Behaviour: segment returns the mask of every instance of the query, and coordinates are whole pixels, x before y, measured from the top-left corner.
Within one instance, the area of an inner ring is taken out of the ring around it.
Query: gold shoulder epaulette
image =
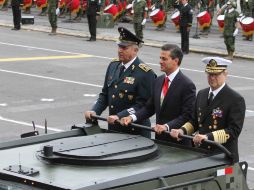
[[[141,63],[137,66],[139,66],[139,68],[146,72],[150,71],[152,69],[150,67],[143,63]]]
[[[112,62],[116,62],[120,60],[118,58],[114,58],[110,61]]]

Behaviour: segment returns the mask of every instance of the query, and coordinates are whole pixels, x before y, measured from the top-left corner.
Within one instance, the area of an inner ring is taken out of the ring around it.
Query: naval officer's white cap
[[[206,64],[206,67],[205,72],[210,73],[220,73],[227,69],[227,66],[233,63],[232,62],[232,61],[219,57],[206,57],[202,59],[202,62]]]

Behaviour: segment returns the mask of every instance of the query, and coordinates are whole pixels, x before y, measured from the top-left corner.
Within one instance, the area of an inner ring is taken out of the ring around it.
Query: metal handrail
[[[222,145],[214,141],[208,140],[203,140],[203,142],[208,143],[206,144],[214,146],[216,147],[222,151],[224,153],[230,158],[233,159],[233,156],[231,152],[226,148]],[[137,128],[139,128],[149,131],[155,132],[155,130],[153,128],[138,124],[134,123],[130,123],[132,124],[129,124],[129,126]],[[97,115],[93,115],[95,116],[92,116],[92,118],[98,120],[107,121],[107,118],[102,117]],[[179,138],[187,139],[191,140],[195,137],[187,135],[183,135],[179,134]],[[163,131],[163,133],[170,135],[170,132],[168,131]],[[116,120],[116,123],[120,123],[120,121],[118,120]]]

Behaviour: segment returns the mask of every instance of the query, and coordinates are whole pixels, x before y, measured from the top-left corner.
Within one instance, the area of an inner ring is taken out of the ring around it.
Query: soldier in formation
[[[4,0],[2,6],[0,10],[3,11],[7,11],[8,9],[8,1],[10,0]]]
[[[13,19],[14,27],[13,26],[12,30],[20,30],[21,26],[21,7],[22,3],[21,0],[12,0],[11,3],[12,11],[13,15]]]
[[[181,49],[184,54],[188,54],[189,52],[189,34],[192,24],[193,16],[193,12],[192,7],[188,4],[188,0],[181,0],[180,4],[177,4],[176,6],[180,12],[180,24],[181,42]]]
[[[143,29],[145,25],[146,21],[147,13],[148,9],[146,5],[146,1],[144,0],[134,0],[133,3],[133,12],[134,10],[133,18],[134,30],[137,37],[142,40],[143,38]]]
[[[58,7],[58,0],[48,0],[48,17],[51,27],[51,33],[48,34],[51,35],[56,35],[57,25],[57,14],[59,14],[60,9]]]
[[[87,17],[89,30],[90,34],[90,39],[89,37],[88,41],[96,41],[96,26],[97,22],[96,17],[96,11],[97,13],[100,9],[100,4],[99,0],[88,0],[87,11]]]
[[[236,10],[236,2],[233,0],[229,0],[226,5],[223,6],[221,10],[219,10],[218,14],[221,14],[223,11],[225,16],[224,21],[224,32],[223,30],[224,43],[225,43],[228,54],[228,58],[232,61],[235,50],[235,37],[238,33],[238,28],[240,28],[239,18],[239,14]]]
[[[198,6],[200,10],[200,12],[207,11],[209,14],[211,19],[210,23],[208,23],[207,22],[208,26],[206,26],[202,29],[201,34],[208,35],[208,34],[210,31],[211,25],[212,27],[212,22],[214,14],[215,6],[215,0],[200,0],[198,4]]]
[[[243,9],[242,7],[242,12],[245,17],[250,17],[254,18],[254,0],[243,0],[243,5],[242,3]],[[253,33],[249,33],[251,34],[246,34],[245,36],[245,40],[247,40],[252,41],[253,39]]]

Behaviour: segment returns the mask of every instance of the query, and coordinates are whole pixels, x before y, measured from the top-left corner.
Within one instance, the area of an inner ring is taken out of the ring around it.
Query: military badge
[[[133,100],[133,95],[128,95],[128,98],[130,101]]]
[[[223,116],[223,111],[218,107],[219,108],[213,109],[212,115],[214,119],[217,118],[222,118]]]
[[[140,69],[141,69],[146,72],[150,71],[152,69],[150,67],[143,63],[142,63],[138,65]]]
[[[132,65],[132,70],[136,69],[135,68],[135,65]]]
[[[120,91],[119,96],[121,98],[123,98],[124,97],[124,93],[121,93]]]
[[[133,77],[125,77],[124,79],[124,83],[129,84],[134,84],[135,78]]]

